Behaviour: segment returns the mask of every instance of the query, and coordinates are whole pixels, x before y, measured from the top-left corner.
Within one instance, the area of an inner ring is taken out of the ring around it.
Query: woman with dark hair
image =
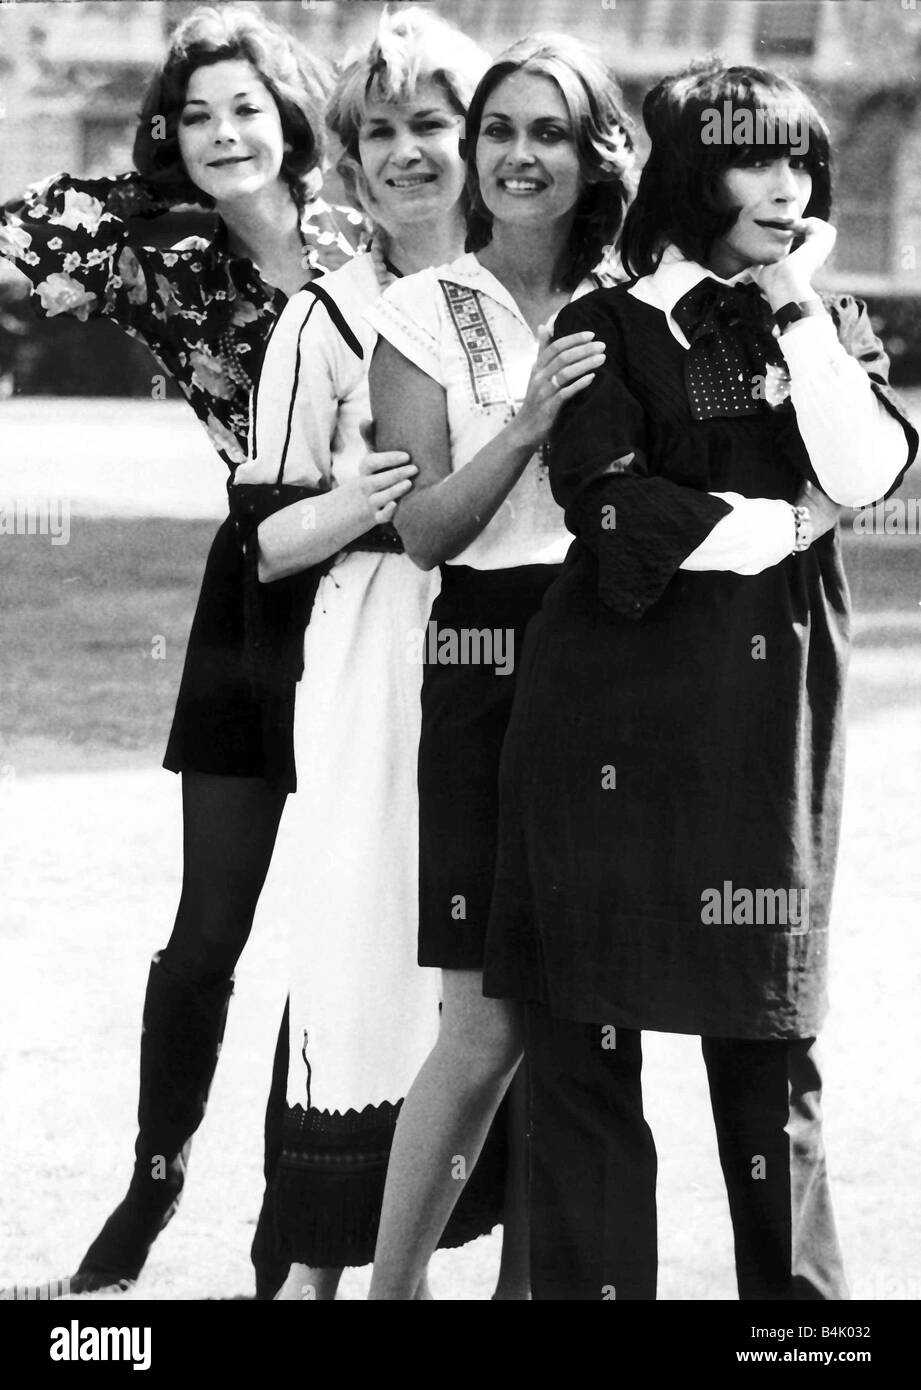
[[[28,275],[44,315],[105,316],[147,345],[178,383],[231,473],[246,456],[250,397],[260,371],[266,339],[288,297],[325,268],[336,268],[354,253],[343,229],[361,225],[359,213],[336,215],[317,197],[324,144],[323,107],[328,90],[327,70],[257,12],[229,6],[195,10],[174,32],[165,62],[149,88],[134,145],[138,173],[94,181],[58,176],[7,207],[0,225],[0,250]],[[130,1187],[70,1279],[71,1294],[128,1285],[138,1277],[154,1238],[176,1211],[193,1135],[201,1121],[223,1034],[234,969],[249,934],[287,792],[294,788],[293,759],[267,783],[263,709],[253,695],[244,660],[243,563],[230,521],[219,529],[210,553],[192,629],[165,766],[182,774],[184,867],[181,898],[169,944],[152,960],[144,1008],[136,1160]],[[214,208],[219,218],[216,236],[163,251],[136,242],[125,218],[156,215],[184,199]],[[266,1268],[261,1275],[271,1283],[285,1273]]]
[[[466,256],[392,285],[369,317],[380,336],[371,370],[371,399],[379,448],[405,448],[419,468],[412,489],[398,502],[394,522],[410,557],[424,570],[440,567],[442,587],[415,648],[424,663],[419,761],[420,879],[419,964],[442,969],[443,1009],[439,1038],[408,1094],[398,1122],[388,1174],[370,1297],[409,1299],[479,1154],[484,1136],[521,1057],[516,1009],[482,997],[481,970],[495,852],[498,764],[523,632],[562,560],[569,540],[547,482],[543,443],[561,404],[588,388],[603,359],[592,333],[573,334],[551,344],[549,324],[563,306],[601,283],[596,271],[622,223],[633,146],[612,75],[583,45],[563,37],[537,36],[514,45],[485,73],[468,110],[466,155],[471,213]],[[507,1200],[524,1200],[524,1117],[518,1125],[517,1182]],[[525,1281],[509,1297],[528,1298]]]
[[[734,1233],[741,1299],[840,1299],[848,1297],[830,1202],[821,1128],[821,1077],[814,1043],[823,1018],[830,901],[839,831],[849,599],[834,520],[837,505],[862,506],[894,487],[917,451],[917,434],[887,386],[887,359],[861,304],[847,296],[818,296],[811,283],[833,247],[827,130],[805,93],[772,73],[712,63],[660,82],[643,104],[652,150],[624,228],[622,252],[633,283],[590,296],[560,315],[558,333],[591,332],[606,345],[605,362],[591,386],[561,410],[551,435],[551,486],[576,540],[531,629],[503,757],[500,844],[484,974],[488,994],[523,1002],[532,1105],[532,1283],[537,1299],[654,1299],[656,1288],[656,1150],[642,1111],[641,1029],[700,1035]],[[715,111],[733,116],[725,142],[712,142]],[[733,140],[748,118],[761,143]]]

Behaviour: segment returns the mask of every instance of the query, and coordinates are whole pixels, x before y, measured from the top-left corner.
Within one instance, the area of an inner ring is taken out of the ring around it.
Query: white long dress
[[[376,1221],[396,1109],[438,1036],[440,972],[416,965],[418,909],[417,761],[422,667],[415,658],[440,579],[421,571],[403,554],[358,551],[340,554],[321,581],[305,637],[305,668],[296,698],[295,745],[298,791],[288,799],[260,911],[272,912],[275,889],[287,891],[290,944],[290,1044],[286,1160],[302,1171],[277,1216],[294,1258],[314,1263],[359,1263],[370,1258],[366,1227]],[[284,481],[334,488],[354,476],[366,450],[358,426],[370,417],[367,371],[376,336],[363,314],[380,293],[371,256],[363,255],[321,281],[364,353],[360,360],[322,301],[305,289],[291,298],[272,335],[262,371],[254,420],[254,459],[237,470],[236,482],[274,481],[284,459]],[[290,910],[292,884],[297,885],[294,913]]]

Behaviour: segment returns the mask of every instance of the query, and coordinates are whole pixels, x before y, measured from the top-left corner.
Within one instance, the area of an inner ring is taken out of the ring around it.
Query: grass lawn
[[[0,625],[5,671],[0,703],[0,744],[19,769],[71,766],[85,758],[122,763],[137,755],[161,753],[168,733],[198,586],[215,527],[214,522],[167,519],[83,518],[72,517],[69,544],[54,547],[47,537],[5,536],[0,545],[0,588],[4,596]],[[845,535],[846,560],[855,608],[855,633],[858,652],[902,654],[905,661],[876,663],[888,678],[873,681],[873,700],[899,705],[916,699],[916,683],[905,679],[908,667],[921,656],[919,537]],[[865,699],[862,659],[856,662],[853,698]]]

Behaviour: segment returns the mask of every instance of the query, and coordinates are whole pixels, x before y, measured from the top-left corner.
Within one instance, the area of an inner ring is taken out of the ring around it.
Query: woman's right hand
[[[823,492],[807,480],[796,499],[796,506],[805,505],[809,509],[813,525],[813,542],[833,528],[845,509],[840,505],[834,502]]]
[[[359,465],[358,476],[352,485],[357,493],[368,520],[368,528],[391,521],[399,501],[412,487],[418,468],[410,460],[410,455],[403,451],[377,452],[373,450],[373,426],[369,422],[361,427],[362,436],[369,449]]]
[[[605,357],[605,347],[590,330],[552,340],[550,327],[542,324],[538,329],[538,356],[531,373],[525,398],[510,427],[531,452],[537,450],[547,437],[559,411],[567,399],[589,386]]]

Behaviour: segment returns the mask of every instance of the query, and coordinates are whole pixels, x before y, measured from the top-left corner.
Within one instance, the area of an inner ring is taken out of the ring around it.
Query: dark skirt
[[[484,572],[458,565],[442,566],[442,589],[434,603],[426,637],[419,764],[420,826],[420,894],[419,965],[455,969],[482,969],[485,934],[490,912],[498,828],[498,774],[503,741],[510,714],[525,629],[561,567],[547,564]]]
[[[173,772],[192,770],[224,776],[263,777],[264,771],[262,711],[253,694],[247,669],[244,639],[244,558],[230,518],[220,526],[210,550],[189,639],[174,717],[163,766]]]
[[[286,1262],[297,1262],[317,1268],[367,1265],[373,1262],[391,1147],[402,1101],[334,1114],[296,1106],[285,1106],[281,1151],[267,1197],[274,1226],[273,1250]],[[494,1119],[480,1157],[463,1190],[438,1244],[439,1248],[456,1248],[491,1231],[503,1218],[507,1157],[508,1101],[506,1097]]]

